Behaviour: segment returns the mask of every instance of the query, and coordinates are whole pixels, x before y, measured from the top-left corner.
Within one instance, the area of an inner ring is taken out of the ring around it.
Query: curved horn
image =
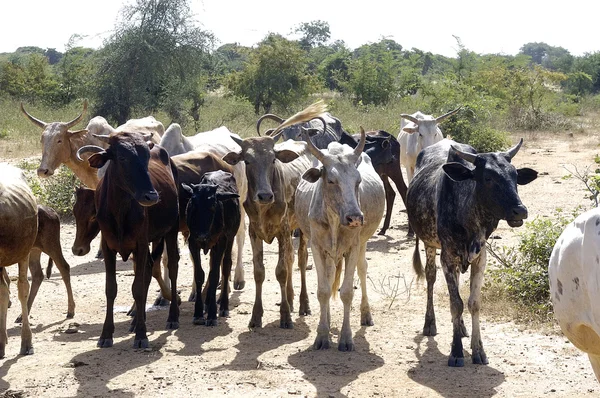
[[[443,115],[436,118],[436,122],[439,123],[443,121],[446,118],[458,112],[462,107],[462,105],[460,106],[454,110],[451,111]]]
[[[470,163],[474,164],[477,157],[477,155],[475,154],[464,152],[461,151],[452,145],[451,146],[451,147],[456,153],[459,157]]]
[[[77,159],[81,162],[85,161],[81,158],[81,154],[89,152],[97,153],[105,151],[104,150],[104,149],[98,146],[94,145],[87,145],[80,148],[79,149],[76,154]]]
[[[309,152],[318,160],[322,163],[325,158],[325,155],[314,145],[307,129],[303,128],[302,129],[302,133],[305,141],[306,141]]]
[[[275,130],[275,128],[271,128],[265,131],[265,136],[271,136],[271,135]],[[260,137],[260,134],[259,135]]]
[[[48,124],[36,118],[31,115],[25,110],[22,101],[20,104],[20,108],[23,113],[36,125],[42,128],[45,128],[47,125]]]
[[[264,119],[269,119],[274,120],[278,123],[280,124],[285,120],[274,114],[265,114],[259,118],[256,124],[257,135],[261,136],[259,128],[260,128],[260,125]]]
[[[68,129],[69,129],[75,125],[80,122],[87,110],[88,104],[87,98],[83,104],[83,109],[80,115],[74,119],[69,122],[66,123],[67,130]]]
[[[361,133],[360,139],[358,144],[354,149],[353,155],[357,158],[356,159],[357,161],[360,155],[363,151],[366,143],[366,134],[363,127],[361,125],[360,128],[360,135]]]
[[[416,118],[411,115],[405,114],[401,114],[400,117],[408,120],[418,125],[419,123],[419,119]]]
[[[510,160],[511,159],[516,155],[520,148],[523,142],[523,138],[521,138],[518,144],[513,147],[506,152],[506,153]]]
[[[110,143],[109,138],[110,140],[110,136],[108,135],[94,134],[92,135],[101,141],[104,142],[108,144]]]

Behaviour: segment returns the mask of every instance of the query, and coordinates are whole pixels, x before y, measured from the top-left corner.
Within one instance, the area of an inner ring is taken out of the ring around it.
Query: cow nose
[[[515,219],[522,220],[527,218],[528,216],[528,211],[526,207],[522,205],[518,205],[520,206],[513,207],[512,212],[513,219]]]
[[[148,192],[144,194],[139,202],[142,206],[150,206],[156,204],[158,201],[159,197],[157,192],[153,190]]]
[[[89,251],[89,246],[87,249],[83,247],[79,247],[73,246],[72,249],[72,253],[77,256],[82,256],[86,255]]]
[[[48,177],[53,175],[53,171],[50,170],[46,168],[39,168],[37,171],[38,176],[44,178],[44,177]]]
[[[274,200],[273,199],[274,196],[272,192],[262,192],[257,194],[257,199],[258,197],[259,202],[264,203],[270,203]]]
[[[363,225],[363,215],[348,215],[350,216],[346,216],[346,221],[348,226],[351,227],[358,227]]]

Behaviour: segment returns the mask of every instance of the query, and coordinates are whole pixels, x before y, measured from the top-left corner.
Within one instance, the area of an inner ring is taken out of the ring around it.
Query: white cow
[[[460,108],[454,110],[436,118],[431,115],[426,115],[419,111],[416,112],[411,115],[401,114],[401,127],[398,139],[401,148],[400,159],[400,163],[405,167],[407,174],[407,182],[410,183],[414,174],[417,156],[421,150],[440,141],[444,138],[438,124],[448,117],[458,112]]]
[[[182,154],[193,150],[198,151],[211,153],[221,158],[231,152],[240,152],[241,148],[231,137],[233,136],[240,140],[239,136],[230,132],[226,127],[222,126],[216,129],[206,132],[202,132],[190,137],[185,137],[179,124],[173,123],[169,127],[165,132],[160,142],[160,146],[166,149],[170,156]],[[242,222],[236,235],[237,254],[237,258],[234,276],[234,289],[239,290],[243,289],[245,285],[243,264],[242,257],[246,231],[245,210],[243,206],[240,206]],[[248,186],[244,161],[233,166],[233,172],[237,185],[240,198],[240,203],[244,203],[247,197]]]
[[[567,226],[555,244],[549,263],[549,271],[550,292],[555,316],[565,336],[578,348],[587,353],[596,377],[600,382],[600,209],[596,208],[582,214]]]
[[[328,149],[318,150],[307,135],[306,140],[311,154],[321,162],[320,166],[306,171],[296,190],[295,203],[296,218],[303,234],[302,239],[310,239],[311,247],[318,278],[318,297],[321,311],[320,320],[314,345],[314,349],[327,349],[330,344],[330,297],[335,295],[339,286],[343,260],[345,260],[345,271],[340,293],[344,306],[344,316],[338,344],[339,351],[350,351],[354,349],[350,319],[350,310],[354,292],[353,280],[356,267],[360,278],[362,295],[361,306],[361,325],[373,325],[366,289],[367,266],[366,253],[367,240],[376,232],[384,212],[385,193],[382,181],[372,166],[370,158],[362,152],[366,141],[365,131],[361,129],[361,137],[359,145],[354,149],[349,146],[333,142],[328,145]],[[305,240],[299,246],[304,249],[298,251],[299,263],[307,260]]]

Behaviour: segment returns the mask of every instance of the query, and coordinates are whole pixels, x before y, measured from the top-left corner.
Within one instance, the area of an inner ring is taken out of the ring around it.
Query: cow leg
[[[38,292],[41,284],[44,278],[43,272],[40,260],[41,254],[41,250],[37,248],[31,248],[29,259],[28,266],[31,276],[32,281],[28,299],[27,303],[28,311],[30,314],[33,303]],[[22,323],[22,315],[19,315],[15,321],[15,323]]]
[[[116,253],[110,249],[108,247],[107,243],[102,238],[101,245],[105,266],[105,293],[107,302],[105,320],[100,338],[98,341],[97,346],[101,348],[113,347],[114,319],[114,303],[117,293],[116,266]]]
[[[368,299],[367,288],[367,277],[368,263],[366,259],[366,244],[361,244],[359,250],[358,258],[357,263],[357,269],[360,281],[361,287],[361,303],[360,307],[361,311],[361,325],[366,326],[373,326],[374,324],[373,318],[371,313]]]
[[[355,242],[351,251],[344,256],[345,260],[344,279],[340,291],[340,297],[344,306],[344,312],[342,328],[340,332],[338,347],[338,351],[354,351],[354,346],[350,323],[350,313],[354,292],[353,280],[358,261],[361,261],[359,255],[361,249],[355,246],[360,242]],[[362,305],[361,307],[361,319],[362,317]]]
[[[53,260],[57,267],[59,271],[67,292],[68,300],[68,305],[67,318],[74,318],[75,306],[72,289],[70,275],[70,266],[67,262],[63,255],[58,238],[55,244],[48,248],[44,248],[47,255]]]
[[[592,368],[595,374],[597,380],[600,380],[600,355],[593,355],[595,354],[588,353],[588,357],[592,366]]]
[[[167,320],[166,329],[175,329],[179,328],[179,317],[180,313],[179,309],[180,299],[177,292],[177,284],[178,270],[179,254],[177,238],[178,238],[178,228],[176,225],[165,237],[165,243],[168,261],[168,266],[170,286],[169,294],[171,298],[168,318]]]
[[[390,184],[387,175],[382,175],[384,176],[380,176],[383,182],[386,198],[386,212],[385,216],[384,223],[378,235],[384,235],[389,227],[390,223],[393,206],[396,194]]]
[[[146,314],[145,307],[147,299],[147,295],[152,276],[152,269],[153,265],[149,256],[148,243],[143,240],[139,240],[136,246],[136,254],[134,260],[136,261],[137,267],[132,285],[132,293],[137,309],[134,319],[135,329],[135,334],[133,348],[149,348],[149,342],[147,337],[146,320]]]
[[[231,272],[232,264],[232,252],[234,240],[232,237],[228,237],[226,243],[224,255],[222,265],[222,279],[226,281]],[[221,292],[219,304],[219,316],[224,317],[229,317],[229,283],[224,283],[221,288]]]
[[[407,186],[404,180],[400,166],[398,163],[398,167],[391,167],[388,173],[388,176],[394,183],[399,194],[400,194],[406,209],[407,207]],[[408,229],[409,227],[408,234],[409,238],[414,236],[414,232],[409,222]]]
[[[20,355],[26,355],[33,354],[32,337],[32,333],[30,327],[28,315],[28,303],[29,289],[30,287],[28,279],[29,253],[23,260],[18,263],[19,276],[18,277],[18,294],[21,305],[22,313],[21,347],[20,351]]]
[[[207,296],[206,300],[207,304],[207,315],[206,326],[218,326],[217,313],[216,292],[220,277],[221,265],[226,247],[225,237],[221,237],[216,245],[210,250],[210,266]],[[227,290],[228,280],[224,279],[221,288]]]
[[[201,290],[205,279],[205,274],[201,265],[201,261],[200,250],[196,241],[192,237],[188,241],[188,245],[194,268],[195,296],[194,314],[193,321],[194,324],[199,325],[205,324],[203,299]]]
[[[246,233],[245,210],[243,206],[240,206],[241,221],[236,236],[237,253],[236,254],[236,264],[234,276],[234,284],[233,286],[235,290],[240,290],[244,289],[245,285],[243,262],[243,248],[245,240]],[[226,280],[229,281],[229,274]]]
[[[472,335],[471,340],[472,358],[473,364],[488,364],[488,360],[483,347],[480,332],[480,322],[479,317],[481,302],[481,290],[483,285],[485,266],[486,268],[486,247],[483,245],[479,256],[477,260],[472,262],[471,267],[470,290],[470,296],[468,302],[468,306],[472,319]]]
[[[275,271],[277,279],[280,285],[281,293],[280,316],[280,328],[289,329],[293,328],[293,322],[291,318],[291,311],[293,307],[293,287],[291,290],[291,294],[288,286],[293,262],[293,250],[291,232],[285,223],[284,223],[277,237],[279,245],[279,256],[277,265]]]
[[[458,257],[454,255],[446,253],[447,251],[442,248],[441,260],[443,269],[449,292],[451,312],[453,327],[453,338],[450,356],[448,359],[448,366],[456,367],[460,367],[464,366],[464,358],[462,341],[464,325],[462,320],[462,316],[464,305],[459,292],[459,272],[460,266]]]
[[[0,284],[0,359],[5,357],[5,347],[8,342],[7,329],[7,315],[9,299],[9,284],[6,282],[9,281],[6,269],[5,267],[1,267]]]
[[[300,230],[299,238],[298,261],[298,265],[300,269],[301,275],[301,290],[300,294],[299,315],[310,315],[311,313],[307,291],[306,284],[306,273],[308,258],[307,241],[307,237]]]
[[[262,287],[265,277],[265,273],[263,253],[263,243],[261,239],[257,237],[256,233],[254,231],[252,223],[250,223],[249,234],[252,248],[255,284],[255,302],[253,307],[251,319],[249,323],[249,328],[262,327],[263,305],[262,302]]]
[[[317,350],[322,349],[328,349],[330,346],[330,300],[332,293],[332,285],[336,271],[336,267],[332,259],[328,259],[323,255],[324,251],[316,245],[311,238],[311,243],[314,263],[317,273],[318,287],[317,294],[320,306],[320,318],[317,330],[317,336],[313,344],[313,348]]]
[[[158,306],[168,306],[171,300],[171,296],[170,287],[171,283],[169,275],[169,257],[166,248],[166,242],[165,245],[165,249],[162,255],[162,262],[160,258],[153,266],[152,273],[153,276],[158,283],[160,288],[160,292],[155,300],[153,305]],[[154,242],[153,244],[153,251],[154,249]],[[161,268],[162,270],[162,277],[161,274]]]
[[[436,257],[436,247],[425,246],[426,256],[426,270],[425,268],[427,285],[427,303],[424,328],[423,329],[423,336],[435,336],[437,332],[434,308],[434,286],[436,279],[437,269],[435,261]]]

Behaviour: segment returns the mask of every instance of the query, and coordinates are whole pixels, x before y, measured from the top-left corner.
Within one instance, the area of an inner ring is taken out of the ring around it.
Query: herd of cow
[[[409,220],[409,235],[417,234],[412,264],[419,276],[427,275],[427,304],[423,334],[431,336],[437,334],[433,303],[433,287],[436,277],[435,252],[441,248],[441,264],[449,290],[453,328],[453,340],[448,366],[464,366],[462,337],[469,336],[462,317],[464,303],[459,294],[459,276],[471,267],[469,307],[472,317],[471,347],[473,363],[488,364],[479,329],[479,311],[486,258],[486,241],[502,219],[512,227],[521,226],[528,213],[517,194],[517,187],[535,180],[538,172],[527,168],[516,169],[511,163],[523,141],[505,152],[477,153],[472,147],[443,138],[438,125],[458,109],[436,118],[419,112],[403,115],[399,138],[381,130],[350,136],[320,101],[285,120],[272,114],[261,117],[256,124],[258,137],[242,138],[223,127],[186,138],[176,123],[166,129],[152,117],[132,120],[114,130],[103,117],[93,117],[84,130],[70,131],[86,113],[87,101],[81,114],[72,121],[47,123],[21,111],[42,130],[43,155],[37,175],[49,178],[58,166],[65,163],[88,188],[77,188],[73,212],[76,220],[76,237],[72,249],[75,256],[89,253],[91,241],[100,233],[105,268],[107,312],[98,347],[111,347],[114,333],[113,308],[117,290],[116,257],[133,258],[134,272],[131,332],[135,332],[134,347],[147,348],[145,308],[151,277],[156,278],[162,290],[157,302],[170,301],[167,329],[179,327],[178,266],[178,232],[186,238],[194,266],[194,285],[189,299],[195,301],[193,324],[217,325],[218,316],[228,316],[229,282],[234,256],[236,260],[233,287],[239,290],[245,287],[242,257],[247,218],[253,261],[256,292],[249,328],[263,326],[262,285],[265,279],[263,242],[271,243],[277,237],[279,252],[275,274],[281,289],[280,328],[293,328],[294,294],[292,282],[293,236],[299,236],[298,263],[302,275],[298,314],[310,315],[306,278],[309,241],[317,274],[320,317],[314,349],[325,349],[331,345],[329,300],[339,292],[345,310],[337,349],[344,351],[355,349],[349,317],[353,293],[353,276],[357,268],[361,289],[361,325],[374,325],[367,294],[367,242],[385,218],[380,234],[388,230],[395,194],[387,178],[392,179],[405,204]],[[70,285],[69,268],[60,251],[58,219],[52,209],[38,206],[19,169],[2,163],[0,170],[0,339],[0,358],[5,355],[9,279],[4,267],[19,263],[18,291],[22,309],[21,355],[34,352],[27,315],[43,277],[39,256],[42,250],[57,264],[69,293],[68,318],[73,316],[75,308]],[[207,283],[200,262],[200,250],[211,254]],[[260,127],[266,118],[279,124],[261,135]],[[425,244],[426,264],[424,271],[419,254],[419,239]],[[401,174],[401,163],[407,169],[408,189]],[[26,269],[32,273],[31,293]],[[222,290],[217,300],[219,282]]]

